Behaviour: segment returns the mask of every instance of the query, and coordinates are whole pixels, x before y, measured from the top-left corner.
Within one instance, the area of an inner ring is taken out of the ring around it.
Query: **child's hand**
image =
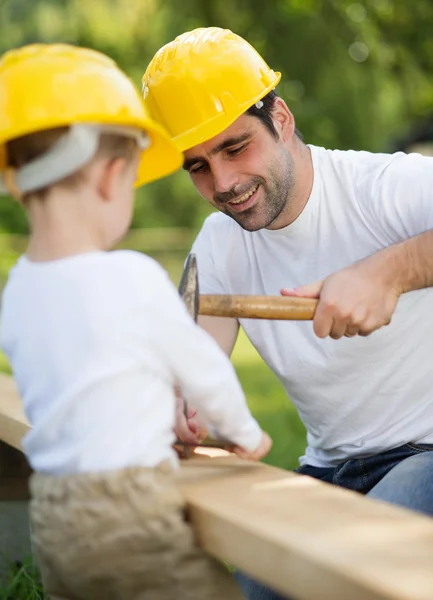
[[[272,446],[272,440],[266,432],[262,432],[262,438],[260,443],[258,447],[253,451],[248,451],[243,448],[236,446],[233,450],[237,456],[249,460],[257,461],[261,459],[268,454]]]
[[[193,444],[200,444],[206,437],[208,433],[207,429],[199,419],[196,412],[192,407],[188,406],[187,415],[185,417],[184,410],[185,402],[178,388],[176,388],[176,417],[175,432],[179,440]]]

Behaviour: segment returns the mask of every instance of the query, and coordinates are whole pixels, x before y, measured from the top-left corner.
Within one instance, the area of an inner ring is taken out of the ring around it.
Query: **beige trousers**
[[[240,600],[242,595],[232,576],[222,565],[207,555],[197,546],[191,526],[185,520],[184,504],[175,482],[175,477],[168,465],[162,465],[156,469],[132,468],[104,474],[82,474],[58,477],[44,474],[32,474],[30,513],[33,544],[46,592],[54,600]]]

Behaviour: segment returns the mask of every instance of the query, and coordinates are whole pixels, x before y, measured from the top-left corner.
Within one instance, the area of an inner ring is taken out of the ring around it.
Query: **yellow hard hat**
[[[158,51],[149,65],[143,77],[143,95],[151,116],[162,125],[171,134],[179,149],[183,151],[207,140],[222,132],[249,108],[257,102],[278,84],[282,74],[273,71],[251,45],[239,36],[226,29],[212,27],[199,28],[181,35]]]
[[[53,128],[78,124],[91,124],[132,128],[146,133],[150,138],[150,144],[143,152],[137,175],[137,186],[167,175],[178,169],[182,161],[182,156],[161,126],[150,118],[138,91],[130,80],[110,58],[96,51],[64,44],[34,44],[6,52],[0,60],[0,172],[7,167],[6,143],[21,136]]]

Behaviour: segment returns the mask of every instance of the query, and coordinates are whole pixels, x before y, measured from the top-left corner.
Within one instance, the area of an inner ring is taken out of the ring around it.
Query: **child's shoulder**
[[[135,281],[145,282],[155,285],[159,283],[165,285],[169,280],[168,274],[162,266],[154,259],[143,253],[131,250],[116,250],[108,253],[110,266],[119,270],[128,278],[131,276]]]
[[[113,250],[107,253],[110,261],[114,264],[125,267],[125,268],[151,271],[159,271],[163,272],[164,270],[157,261],[146,254],[144,254],[135,250]]]
[[[108,260],[114,264],[124,265],[133,269],[154,269],[161,268],[155,260],[146,254],[144,254],[135,250],[112,250],[106,253]]]

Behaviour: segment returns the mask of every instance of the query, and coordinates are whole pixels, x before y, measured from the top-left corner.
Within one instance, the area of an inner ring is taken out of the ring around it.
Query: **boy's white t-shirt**
[[[163,269],[150,257],[131,251],[89,253],[46,263],[33,263],[23,256],[11,271],[2,299],[1,342],[9,361],[32,428],[24,439],[23,447],[34,470],[56,474],[109,470],[132,466],[153,467],[167,459],[176,464],[176,455],[172,447],[174,441],[175,405],[174,385],[178,385],[214,433],[250,450],[254,450],[261,441],[261,430],[248,410],[242,390],[229,360],[213,340],[193,322],[177,292]]]
[[[318,466],[331,466],[348,459],[375,454],[409,442],[433,443],[433,288],[411,292],[401,296],[391,324],[367,337],[320,339],[315,336],[311,322],[239,319],[250,340],[281,381],[307,428],[308,447],[300,462]],[[314,171],[314,182],[310,197],[302,213],[294,223],[280,230],[245,231],[231,218],[221,213],[212,214],[206,221],[192,249],[197,255],[201,293],[257,294],[278,295],[283,287],[292,288],[316,281],[386,247],[433,228],[433,159],[400,153],[390,155],[351,151],[333,151],[311,146]]]

